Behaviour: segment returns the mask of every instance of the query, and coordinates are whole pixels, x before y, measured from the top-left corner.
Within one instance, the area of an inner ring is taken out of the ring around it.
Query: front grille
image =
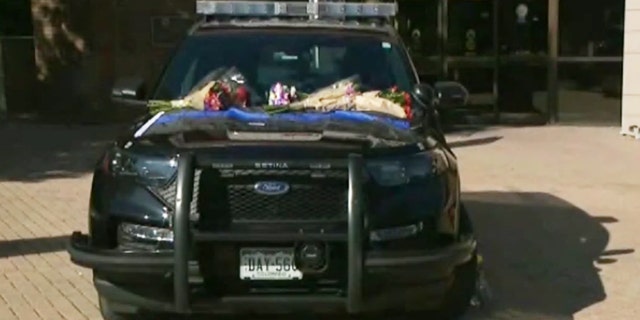
[[[303,169],[281,170],[246,169],[197,169],[194,178],[194,191],[190,214],[191,221],[198,221],[202,212],[210,211],[219,218],[225,213],[228,219],[234,222],[291,222],[295,221],[314,222],[332,222],[347,221],[348,174],[346,170],[319,170]],[[286,194],[273,196],[259,194],[254,191],[254,183],[268,180],[284,181],[290,183],[290,189]],[[156,194],[165,201],[170,211],[175,211],[176,191],[177,185],[175,181],[163,187],[155,189]]]
[[[164,186],[160,187],[154,189],[155,193],[165,202],[169,211],[173,212],[175,208],[177,189],[177,183],[175,179],[173,181]],[[197,169],[194,175],[193,196],[191,204],[190,213],[190,220],[195,221],[199,219],[198,201],[199,195],[199,190],[201,171],[203,170]]]
[[[318,221],[322,222],[343,221],[347,219],[347,190],[342,186],[315,184],[292,184],[289,191],[285,194],[275,196],[258,194],[254,190],[254,185],[228,185],[229,213],[232,221],[238,222],[269,221],[285,222],[290,221]]]

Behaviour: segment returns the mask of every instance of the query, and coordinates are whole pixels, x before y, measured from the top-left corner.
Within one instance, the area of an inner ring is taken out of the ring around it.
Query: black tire
[[[101,315],[104,320],[127,320],[135,318],[135,314],[127,313],[123,313],[115,312],[112,307],[110,302],[102,296],[99,296],[99,307]]]
[[[474,230],[473,223],[471,219],[464,203],[462,203],[460,208],[459,227],[459,234],[462,236],[473,236],[474,232]]]
[[[171,319],[172,320],[181,319],[181,318],[172,316],[168,314],[158,313],[148,312],[150,313],[139,311],[141,310],[126,312],[115,311],[110,301],[101,296],[99,298],[99,308],[102,316],[104,320],[167,320]]]
[[[441,307],[438,311],[438,315],[437,319],[448,320],[458,319],[468,312],[472,300],[476,292],[476,286],[479,272],[477,252],[474,251],[470,260],[456,268],[454,274],[454,281]],[[474,237],[474,230],[472,221],[464,204],[461,204],[459,222],[459,231],[460,237]]]
[[[424,320],[422,319],[445,320],[456,320],[461,318],[470,310],[472,298],[475,297],[477,281],[479,276],[478,259],[477,251],[474,251],[470,260],[455,268],[454,273],[454,280],[440,307],[436,310],[425,312],[411,312],[407,314],[407,319]],[[474,232],[473,225],[465,206],[463,204],[460,211],[459,232],[460,238],[474,237]]]
[[[476,284],[478,277],[478,264],[477,255],[474,251],[472,258],[464,264],[457,267],[454,274],[455,278],[451,287],[449,290],[441,307],[438,311],[438,315],[437,319],[446,320],[451,320],[458,319],[467,313],[470,307],[471,301],[475,294],[476,290]]]

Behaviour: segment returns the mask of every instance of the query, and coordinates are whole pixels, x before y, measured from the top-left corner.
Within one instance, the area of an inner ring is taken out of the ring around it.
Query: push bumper
[[[252,296],[227,296],[214,299],[192,299],[187,311],[178,309],[175,301],[140,295],[103,279],[95,279],[95,286],[100,295],[111,301],[148,310],[177,313],[222,313],[261,312],[271,313],[313,310],[320,312],[340,312],[365,313],[399,309],[431,309],[437,307],[445,296],[453,278],[453,270],[473,257],[476,245],[474,241],[470,240],[440,250],[403,252],[390,254],[374,252],[367,253],[363,261],[363,271],[361,287],[362,297],[355,305],[356,310],[348,309],[349,298],[323,295],[306,296],[286,295]],[[118,253],[114,251],[93,249],[87,244],[85,235],[75,234],[71,238],[69,253],[73,262],[82,266],[107,273],[145,274],[173,275],[174,253]],[[191,290],[184,295],[193,295]]]
[[[73,263],[87,268],[109,272],[124,273],[163,274],[172,273],[174,257],[173,252],[125,252],[114,250],[97,249],[91,246],[89,241],[89,237],[79,232],[74,232],[71,236],[67,250]]]
[[[343,295],[291,295],[287,294],[230,296],[204,298],[197,293],[190,279],[189,249],[193,240],[188,218],[192,190],[186,186],[193,186],[194,159],[188,155],[178,158],[178,195],[173,226],[174,234],[174,250],[170,252],[138,253],[96,249],[91,246],[86,235],[75,233],[71,236],[68,251],[73,262],[79,265],[106,273],[155,273],[171,277],[173,281],[172,295],[162,298],[138,294],[104,279],[96,278],[94,283],[99,294],[108,300],[125,305],[156,311],[186,314],[191,313],[293,312],[300,311],[363,313],[397,309],[431,309],[439,305],[449,289],[454,276],[455,268],[472,259],[476,251],[476,241],[470,239],[439,249],[415,251],[365,251],[363,242],[365,231],[359,198],[361,182],[359,176],[362,169],[362,159],[358,156],[351,156],[348,162],[349,174],[349,210],[348,233],[344,236],[348,246],[347,286]]]

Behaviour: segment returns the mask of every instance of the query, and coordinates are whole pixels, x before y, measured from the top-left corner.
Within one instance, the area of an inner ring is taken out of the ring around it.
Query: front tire
[[[114,304],[107,299],[99,295],[99,307],[101,315],[104,320],[170,320],[168,319],[175,320],[180,318],[176,317],[166,314],[158,313],[152,313],[142,312],[133,307],[127,308],[131,311],[121,311],[114,308]]]
[[[444,301],[438,313],[437,319],[448,320],[458,319],[468,312],[471,304],[471,301],[476,293],[477,283],[479,275],[478,256],[477,251],[474,251],[470,260],[461,265],[457,266],[454,272],[454,281],[446,296]],[[459,231],[461,237],[474,237],[474,231],[473,224],[466,207],[462,203],[460,212]]]
[[[116,312],[113,308],[111,302],[99,295],[99,307],[101,315],[104,320],[127,320],[135,318],[135,314],[131,313],[126,313]]]
[[[457,267],[454,274],[455,278],[451,287],[448,292],[442,305],[438,313],[439,315],[436,319],[449,320],[458,319],[467,313],[470,307],[472,298],[473,298],[476,292],[476,284],[478,277],[478,260],[477,255],[474,251],[472,258],[464,264]]]

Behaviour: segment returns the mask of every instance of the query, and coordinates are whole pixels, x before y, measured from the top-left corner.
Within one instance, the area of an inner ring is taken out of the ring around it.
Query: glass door
[[[557,69],[555,62],[557,31],[557,20],[549,21],[549,15],[557,19],[557,0],[398,0],[399,10],[397,28],[409,49],[423,81],[451,80],[460,82],[469,89],[470,97],[467,107],[447,111],[442,114],[443,122],[456,124],[473,123],[521,122],[546,122],[556,114],[555,105],[557,90],[547,93],[548,88],[555,88]],[[554,42],[553,55],[548,47]]]
[[[548,118],[547,76],[548,60],[547,40],[548,25],[547,16],[549,0],[439,0],[443,14],[441,18],[443,44],[443,78],[461,82],[470,90],[470,104],[465,108],[455,111],[449,120],[455,123],[477,121],[482,123],[518,121],[529,122],[546,122]]]
[[[497,0],[499,4],[498,16],[499,44],[498,97],[498,107],[502,121],[509,117],[537,117],[545,123],[549,116],[547,91],[548,45],[548,0]]]
[[[622,72],[623,68],[624,18],[625,0],[594,1],[562,0],[559,6],[559,27],[558,88],[558,121],[564,123],[584,123],[616,126],[621,124]]]
[[[399,9],[399,13],[396,21],[398,30],[412,57],[422,81],[428,82],[432,82],[439,79],[442,70],[441,51],[441,40],[439,24],[439,0],[405,0],[398,3]]]
[[[443,20],[445,26],[444,65],[444,78],[460,82],[467,87],[470,93],[469,106],[449,113],[449,122],[460,123],[466,123],[478,121],[485,122],[495,122],[497,113],[496,63],[497,63],[495,20],[495,0],[441,0],[445,14]]]

